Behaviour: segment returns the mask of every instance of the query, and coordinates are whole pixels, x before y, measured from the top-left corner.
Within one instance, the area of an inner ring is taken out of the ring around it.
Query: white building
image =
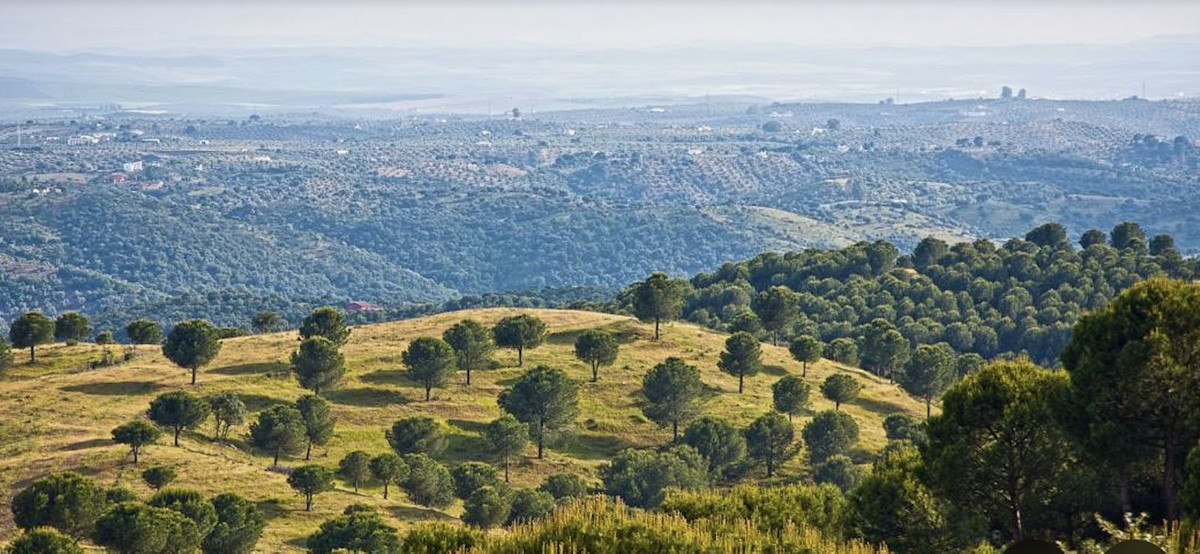
[[[129,162],[123,163],[122,168],[124,172],[129,173],[141,172],[144,168],[142,161],[136,161],[134,162]]]
[[[88,135],[78,135],[80,136],[69,137],[67,140],[67,144],[71,146],[92,145],[96,144],[100,141],[95,137]]]

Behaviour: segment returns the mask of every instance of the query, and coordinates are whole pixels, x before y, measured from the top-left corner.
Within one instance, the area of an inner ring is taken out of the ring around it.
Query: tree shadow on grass
[[[762,368],[762,373],[767,375],[776,376],[784,376],[790,374],[783,366],[777,365],[768,365],[764,364]]]
[[[276,405],[287,404],[292,404],[288,401],[283,399],[257,394],[243,394],[237,395],[246,406],[248,411],[255,412],[269,408]]]
[[[405,371],[394,369],[389,370],[379,370],[362,375],[359,379],[364,383],[377,384],[390,384],[405,383],[409,382]]]
[[[321,394],[330,402],[345,405],[364,407],[382,407],[405,404],[412,402],[410,398],[398,391],[386,389],[364,387],[360,388],[339,389]]]
[[[443,455],[446,459],[455,460],[479,460],[484,459],[484,455],[487,451],[483,439],[475,435],[467,435],[452,433],[447,435],[447,447]]]
[[[860,397],[848,403],[880,415],[889,415],[897,413],[907,413],[907,411],[903,406],[889,401],[873,399],[859,396]]]
[[[459,419],[448,419],[447,423],[464,431],[475,433],[482,433],[485,431],[487,424],[483,422]]]
[[[286,515],[287,511],[282,505],[280,500],[272,498],[259,501],[255,503],[267,520],[271,520]]]
[[[100,447],[112,446],[115,444],[113,440],[109,438],[98,438],[80,441],[62,446],[58,450],[66,452],[77,451]]]
[[[550,344],[569,345],[573,345],[580,335],[587,331],[586,329],[584,330],[560,331],[561,332],[552,333],[547,336],[546,343]]]
[[[225,375],[252,375],[263,374],[273,376],[290,373],[290,365],[279,362],[266,362],[264,363],[251,363],[228,366],[209,370],[211,373]]]
[[[168,387],[159,383],[146,381],[122,381],[118,382],[106,382],[79,384],[60,387],[61,392],[75,392],[92,395],[105,396],[118,396],[148,394]]]
[[[612,435],[602,435],[590,433],[579,433],[568,436],[563,436],[550,442],[547,446],[567,455],[580,459],[595,460],[605,460],[610,459],[623,449],[629,448],[636,445],[626,440]]]
[[[396,518],[403,521],[426,521],[457,522],[459,519],[436,509],[416,506],[406,506],[391,506],[386,509]]]

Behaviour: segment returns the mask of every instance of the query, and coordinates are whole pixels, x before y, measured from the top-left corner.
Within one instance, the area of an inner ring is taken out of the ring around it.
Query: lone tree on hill
[[[672,425],[673,440],[679,440],[679,423],[689,421],[698,415],[700,411],[699,401],[703,388],[698,369],[679,358],[671,357],[651,369],[644,377],[642,391],[649,402],[643,409],[643,414],[660,425]]]
[[[351,452],[342,458],[339,463],[338,473],[352,484],[356,493],[358,493],[360,485],[370,479],[371,475],[370,462],[371,464],[371,456],[365,451],[358,450]]]
[[[74,345],[86,339],[90,334],[92,329],[86,316],[75,312],[67,312],[62,314],[56,319],[54,332],[56,340],[63,342],[69,345]]]
[[[183,429],[192,429],[203,423],[208,417],[210,413],[210,405],[200,398],[190,393],[182,391],[163,393],[151,401],[148,416],[155,424],[173,430],[173,446],[179,447],[179,435]]]
[[[217,514],[217,525],[203,538],[202,551],[206,554],[250,554],[255,551],[255,547],[266,525],[266,517],[253,502],[232,493],[223,493],[212,498],[211,502]]]
[[[464,501],[464,508],[462,519],[464,523],[485,530],[503,524],[511,511],[511,507],[505,495],[496,486],[484,485],[474,490]]]
[[[310,459],[313,445],[323,446],[331,440],[337,420],[333,415],[329,403],[321,397],[314,395],[304,395],[296,401],[296,408],[302,416],[305,426],[306,450],[305,457],[306,461]]]
[[[536,317],[528,314],[522,314],[501,319],[495,326],[493,332],[497,346],[516,349],[518,353],[518,367],[523,366],[523,354],[526,349],[532,349],[541,345],[545,339],[547,332],[547,328],[543,321]]]
[[[465,371],[467,385],[471,385],[471,373],[473,369],[483,368],[489,360],[495,347],[492,334],[486,327],[474,320],[467,319],[457,323],[443,333],[443,340],[454,349],[458,368]]]
[[[52,343],[55,327],[54,322],[39,312],[29,312],[17,318],[10,326],[9,338],[14,348],[28,348],[30,353],[29,364],[36,363],[35,352],[36,346]]]
[[[250,433],[253,445],[272,453],[273,457],[273,466],[278,466],[278,461],[281,454],[297,452],[305,445],[306,433],[304,418],[296,408],[286,405],[276,405],[259,413],[257,420],[250,427]]]
[[[217,330],[205,320],[194,319],[178,323],[169,333],[163,345],[163,353],[167,358],[180,367],[191,370],[191,384],[195,385],[199,368],[208,364],[218,355],[221,347]]]
[[[345,374],[345,361],[336,344],[325,337],[315,336],[304,340],[296,351],[291,356],[292,369],[301,385],[319,395],[322,389],[327,390],[336,386]]]
[[[811,463],[815,465],[822,463],[832,456],[843,454],[857,442],[860,431],[856,421],[850,415],[835,411],[826,410],[818,414],[804,426],[802,433],[804,440],[808,447],[808,453]]]
[[[522,423],[512,416],[507,414],[487,424],[483,435],[488,451],[503,462],[505,483],[509,483],[509,473],[511,459],[522,454],[529,442],[528,426]]]
[[[718,366],[724,372],[738,377],[739,384],[738,391],[740,395],[744,389],[744,377],[756,375],[761,369],[761,349],[758,339],[748,333],[739,332],[730,336],[725,342],[726,348],[720,355]]]
[[[364,504],[352,504],[344,509],[341,515],[323,522],[317,531],[307,537],[305,544],[307,552],[316,553],[349,552],[396,553],[405,551],[395,528],[385,523],[375,508]]]
[[[853,377],[842,373],[837,373],[826,378],[821,387],[821,391],[824,396],[835,403],[835,411],[840,410],[840,404],[854,400],[859,394],[862,387]]]
[[[193,552],[199,548],[203,535],[195,523],[185,515],[172,509],[131,502],[126,502],[113,507],[97,520],[92,538],[95,543],[116,552]]]
[[[28,531],[40,527],[51,527],[78,539],[86,537],[91,530],[97,518],[107,507],[105,491],[89,479],[78,474],[68,472],[51,474],[38,479],[15,495],[11,503],[14,524],[19,528]]]
[[[610,333],[596,329],[583,332],[575,341],[575,354],[578,359],[590,365],[592,372],[592,382],[598,382],[598,367],[612,365],[616,360],[619,348],[617,341]]]
[[[768,478],[772,477],[778,465],[794,457],[799,449],[793,447],[795,439],[794,428],[790,422],[779,413],[768,413],[758,418],[747,427],[745,434],[748,454],[753,458],[762,461],[766,467]]]
[[[783,377],[772,386],[772,393],[773,405],[776,411],[787,414],[790,423],[795,414],[802,412],[808,405],[811,392],[811,386],[801,378],[791,375]]]
[[[245,404],[236,393],[230,391],[207,397],[211,409],[215,424],[214,442],[227,439],[230,429],[234,426],[240,426],[244,424],[247,416],[247,408]]]
[[[126,333],[133,344],[161,344],[162,340],[162,330],[158,323],[148,319],[142,318],[129,323],[126,327]]]
[[[177,473],[175,469],[165,466],[154,466],[143,471],[141,475],[143,479],[150,487],[156,491],[161,490],[176,479]]]
[[[665,273],[654,273],[645,281],[633,285],[631,292],[634,315],[640,320],[646,322],[653,321],[655,326],[655,341],[660,339],[660,328],[661,322],[677,319],[682,314],[684,293],[684,284],[678,281],[670,279]]]
[[[728,468],[733,467],[746,457],[746,441],[741,431],[723,419],[707,416],[691,423],[685,430],[681,442],[696,449],[707,461],[710,475],[715,478],[722,478]]]
[[[261,333],[271,332],[281,327],[284,322],[282,317],[279,313],[271,311],[261,311],[254,315],[251,322],[252,327],[256,332]]]
[[[953,381],[956,371],[957,358],[952,348],[943,342],[933,345],[922,345],[918,346],[900,376],[899,383],[904,390],[924,401],[926,406],[926,419],[930,417],[932,400],[943,392]]]
[[[758,317],[764,328],[772,333],[772,345],[778,345],[779,332],[792,327],[799,315],[799,296],[786,286],[775,286],[755,296],[751,304],[751,308]]]
[[[389,495],[389,485],[401,483],[407,479],[409,472],[408,466],[401,457],[394,453],[383,453],[372,458],[370,462],[370,470],[373,477],[383,484],[384,490],[383,495],[384,499],[388,499]]]
[[[156,441],[162,433],[154,425],[139,419],[120,425],[111,431],[114,442],[129,445],[133,456],[133,461],[135,465],[139,462],[139,455],[142,447]]]
[[[455,371],[457,359],[454,349],[443,340],[431,337],[419,337],[411,342],[409,346],[402,355],[402,360],[407,369],[408,378],[422,384],[425,391],[425,402],[430,400],[432,387],[443,387]]]
[[[807,377],[807,368],[810,363],[815,363],[820,360],[824,352],[824,344],[817,339],[809,335],[802,335],[792,340],[789,346],[789,352],[796,361],[802,362],[802,376]]]
[[[543,458],[544,444],[547,435],[573,422],[578,414],[578,385],[565,374],[562,370],[545,366],[538,366],[526,372],[511,386],[500,393],[498,401],[500,407],[520,421],[530,425],[532,437],[537,441],[539,459]]]
[[[346,324],[344,312],[336,308],[327,306],[314,309],[304,320],[299,329],[299,335],[302,340],[317,336],[324,337],[340,347],[348,341],[350,330]]]
[[[147,501],[147,505],[159,508],[166,508],[182,514],[195,523],[201,537],[215,526],[217,518],[214,508],[201,492],[194,490],[173,488],[157,492]]]
[[[434,457],[441,455],[447,446],[448,440],[441,424],[433,418],[428,416],[415,416],[395,421],[391,428],[385,431],[385,436],[390,446],[398,455],[425,454]]]
[[[424,454],[406,455],[404,459],[409,468],[409,474],[404,484],[405,491],[410,500],[420,505],[427,507],[444,508],[453,502],[454,496],[453,480],[450,473],[444,465]]]
[[[318,465],[305,465],[292,470],[287,479],[287,483],[296,491],[305,497],[305,510],[311,512],[314,496],[333,489],[333,473],[328,469]]]
[[[1066,373],[1048,371],[1025,361],[1002,361],[993,363],[953,385],[943,397],[943,413],[929,419],[925,426],[928,440],[920,449],[931,485],[956,507],[992,521],[1008,521],[1011,532],[1010,540],[1018,541],[1024,538],[1029,510],[1039,510],[1046,491],[1056,490],[1062,482],[1063,470],[1070,457],[1069,450],[1063,446],[1068,440],[1055,418],[1056,404],[1065,395],[1070,384]],[[1196,309],[1200,304],[1191,304],[1187,309]],[[1105,343],[1114,340],[1106,333]]]

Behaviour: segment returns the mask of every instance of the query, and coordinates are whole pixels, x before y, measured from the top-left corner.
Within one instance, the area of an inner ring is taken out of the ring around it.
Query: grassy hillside
[[[318,497],[313,513],[303,511],[303,500],[287,487],[284,475],[269,470],[270,458],[246,445],[243,426],[232,446],[211,443],[211,424],[185,437],[177,449],[165,438],[143,451],[141,466],[133,466],[126,447],[110,441],[110,429],[143,413],[154,396],[177,388],[203,394],[236,390],[254,413],[275,403],[292,401],[304,392],[288,371],[287,358],[298,343],[294,331],[226,340],[219,358],[201,374],[199,386],[188,386],[188,375],[165,360],[157,347],[140,347],[136,360],[116,367],[85,371],[85,361],[100,354],[99,345],[42,347],[37,365],[17,364],[0,383],[0,483],[5,483],[0,529],[0,543],[15,533],[7,506],[13,494],[39,476],[52,471],[73,470],[92,476],[105,486],[124,485],[147,497],[150,492],[138,475],[143,468],[161,464],[179,468],[178,484],[212,494],[231,490],[258,502],[271,519],[259,547],[268,552],[299,550],[307,533],[354,501],[376,504],[402,530],[418,520],[455,520],[461,508],[458,502],[445,512],[409,505],[400,493],[385,502],[378,487],[366,487],[357,495],[347,484]],[[679,356],[700,367],[708,392],[705,410],[743,425],[771,408],[770,385],[782,375],[801,371],[783,347],[764,346],[765,372],[747,379],[745,394],[737,395],[737,380],[715,368],[725,335],[688,324],[668,325],[661,342],[652,341],[652,328],[625,317],[580,311],[526,310],[545,320],[551,332],[547,345],[526,352],[525,367],[547,364],[562,368],[581,381],[581,415],[573,427],[549,446],[545,460],[534,460],[532,446],[513,471],[515,486],[536,486],[548,474],[566,469],[596,479],[596,467],[624,447],[656,447],[670,440],[670,432],[645,419],[639,408],[641,377],[647,369],[669,356]],[[440,334],[453,323],[468,316],[489,325],[520,310],[492,309],[453,313],[355,328],[345,348],[349,375],[340,388],[325,395],[333,404],[339,425],[330,446],[313,450],[314,462],[333,467],[346,452],[361,449],[375,454],[388,449],[383,430],[398,418],[425,413],[446,420],[452,434],[445,460],[451,464],[484,457],[479,435],[483,424],[499,415],[496,395],[524,370],[515,367],[516,352],[501,350],[496,354],[498,368],[476,373],[469,388],[460,376],[424,403],[422,388],[404,378],[399,355],[413,337]],[[855,417],[862,429],[860,458],[884,445],[882,418],[897,411],[923,416],[923,406],[892,385],[858,370],[823,361],[809,368],[808,379],[815,387],[832,372],[850,372],[866,386],[858,400],[841,408]],[[573,340],[580,331],[598,326],[615,333],[622,343],[618,363],[602,370],[599,383],[588,383],[589,369],[573,357]],[[804,463],[797,458],[784,470],[785,479],[803,477]],[[831,409],[833,405],[814,392],[813,410]],[[280,465],[298,465],[302,461],[290,459]]]

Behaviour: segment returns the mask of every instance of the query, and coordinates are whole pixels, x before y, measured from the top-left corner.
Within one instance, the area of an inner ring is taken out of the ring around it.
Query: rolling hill
[[[114,367],[87,370],[87,360],[100,357],[102,347],[91,344],[45,346],[36,365],[17,363],[0,382],[0,472],[5,504],[30,481],[52,471],[78,471],[106,486],[125,485],[144,498],[151,493],[138,474],[152,465],[174,466],[180,474],[175,484],[212,494],[234,491],[258,503],[270,519],[259,549],[270,552],[302,550],[304,536],[352,502],[376,504],[390,522],[403,530],[422,520],[456,520],[462,506],[457,502],[444,512],[411,505],[399,493],[384,501],[379,488],[370,485],[357,494],[345,483],[318,497],[312,512],[305,512],[303,499],[288,488],[283,473],[269,469],[271,458],[246,444],[246,427],[235,429],[232,445],[211,442],[211,422],[184,437],[177,449],[165,438],[143,450],[141,465],[134,466],[125,446],[112,443],[110,429],[143,414],[154,395],[182,389],[204,395],[226,391],[238,392],[253,414],[272,404],[291,401],[303,394],[285,362],[298,343],[294,331],[225,340],[219,358],[201,373],[199,386],[188,385],[188,374],[166,361],[157,347],[137,347],[134,360]],[[549,474],[569,470],[597,482],[597,467],[623,448],[654,448],[670,441],[670,432],[645,419],[639,408],[641,377],[648,368],[669,356],[678,356],[699,367],[706,387],[705,413],[723,416],[741,427],[771,408],[770,387],[782,374],[800,374],[800,368],[783,347],[763,346],[765,371],[746,380],[746,393],[738,395],[736,379],[715,368],[726,335],[681,322],[665,328],[662,342],[653,342],[652,328],[623,316],[567,310],[522,310],[544,319],[551,332],[546,344],[526,353],[526,369],[542,363],[562,368],[581,382],[580,416],[573,426],[550,444],[544,460],[534,459],[532,447],[513,469],[514,486],[536,486]],[[519,310],[491,309],[438,314],[430,317],[355,327],[345,348],[348,374],[339,389],[326,393],[338,419],[335,436],[327,448],[314,449],[313,462],[333,468],[345,453],[362,449],[374,454],[388,450],[383,430],[398,418],[427,414],[446,421],[452,437],[442,460],[450,464],[485,459],[479,435],[483,424],[500,415],[495,397],[525,369],[515,367],[516,352],[498,350],[494,369],[477,372],[470,387],[458,376],[424,403],[421,387],[405,378],[399,355],[413,337],[440,334],[460,319],[474,318],[488,325]],[[814,385],[836,371],[851,374],[865,386],[859,399],[841,408],[857,420],[863,433],[855,458],[862,462],[886,443],[881,420],[897,411],[922,417],[924,407],[896,386],[863,371],[824,360],[808,368],[807,380]],[[575,335],[591,327],[608,329],[622,341],[617,363],[602,370],[598,384],[587,382],[591,370],[572,356]],[[797,457],[782,472],[782,480],[805,478],[804,462]],[[11,539],[16,531],[7,508],[0,519],[0,541]],[[815,412],[833,407],[815,391],[810,414],[795,421],[798,428]],[[300,466],[300,459],[286,459],[280,465]]]

